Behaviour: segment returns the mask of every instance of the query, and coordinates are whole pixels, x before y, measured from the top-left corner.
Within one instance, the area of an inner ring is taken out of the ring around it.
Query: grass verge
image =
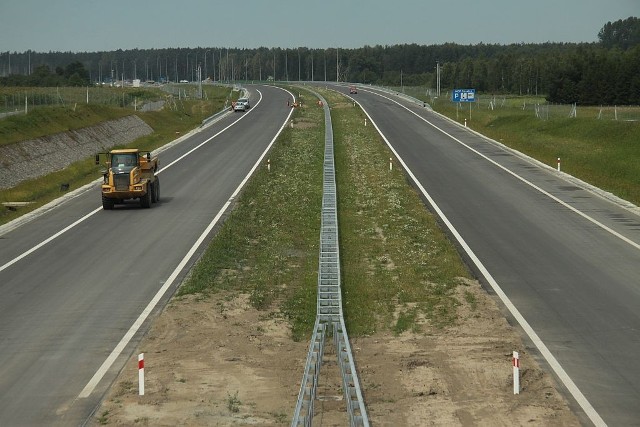
[[[105,121],[133,114],[137,115],[154,129],[154,133],[138,139],[128,146],[152,151],[200,125],[203,119],[222,109],[229,95],[230,89],[223,87],[208,87],[207,100],[183,100],[175,104],[174,108],[168,108],[154,112],[135,112],[130,109],[92,105],[80,106],[74,110],[66,107],[42,107],[24,116],[12,116],[0,120],[0,136],[3,131],[11,133],[11,126],[33,128],[28,131],[24,131],[18,141],[28,137],[33,137],[90,126]],[[10,189],[0,190],[0,202],[15,201],[30,201],[31,205],[13,211],[0,207],[0,224],[4,224],[61,196],[61,184],[69,184],[65,192],[78,188],[98,178],[104,165],[96,166],[92,157],[74,163],[65,169],[42,177],[24,182]],[[97,204],[100,198],[96,195]]]
[[[556,116],[545,120],[535,117],[533,110],[514,107],[490,109],[486,108],[473,108],[470,120],[468,109],[461,109],[457,117],[455,105],[451,102],[439,99],[434,105],[435,110],[461,123],[467,118],[467,126],[491,138],[553,167],[557,166],[557,158],[561,159],[562,171],[640,206],[640,176],[637,172],[637,161],[640,157],[640,121],[632,121],[597,119],[600,107],[578,107],[578,116],[573,118]],[[528,99],[528,105],[535,101]],[[544,103],[543,99],[537,101]]]

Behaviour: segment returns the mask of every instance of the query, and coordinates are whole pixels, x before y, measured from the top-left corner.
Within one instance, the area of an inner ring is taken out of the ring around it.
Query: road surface
[[[580,406],[577,410],[597,424],[602,422],[612,425],[632,425],[640,423],[640,366],[637,362],[640,345],[640,217],[635,212],[597,194],[549,167],[544,167],[430,111],[425,107],[379,91],[362,88],[352,98],[358,101],[415,178],[416,186],[422,187],[423,195],[434,210],[439,210],[450,224],[450,233],[459,235],[458,243],[469,263],[491,292],[504,293],[506,305],[514,304],[509,316],[514,323],[522,315],[531,342],[548,349],[552,358],[545,360]],[[341,92],[348,94],[348,87],[338,87]]]
[[[137,201],[104,212],[101,207],[99,187],[95,186],[25,224],[0,234],[0,410],[0,425],[80,425],[88,419],[124,362],[131,354],[153,315],[163,306],[205,245],[195,245],[199,238],[205,243],[217,229],[212,220],[233,201],[232,196],[287,121],[291,110],[285,107],[290,94],[278,88],[260,87],[251,90],[252,108],[249,112],[231,114],[160,154],[161,201],[150,209],[140,209]]]

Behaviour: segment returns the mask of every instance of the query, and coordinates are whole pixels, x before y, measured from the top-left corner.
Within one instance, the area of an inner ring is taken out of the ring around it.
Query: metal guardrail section
[[[320,323],[319,318],[316,318],[311,344],[308,355],[302,382],[294,415],[292,426],[311,426],[314,411],[314,405],[318,380],[319,373],[322,362],[326,329],[326,324]]]
[[[343,318],[341,318],[339,324],[334,322],[334,343],[341,372],[343,390],[351,427],[362,426],[369,426],[368,419],[364,402],[359,385],[359,381],[357,377],[357,373],[353,359]]]
[[[343,391],[351,426],[369,427],[368,419],[343,318],[340,283],[340,270],[334,152],[332,123],[329,108],[323,97],[316,93],[324,105],[325,121],[325,140],[323,192],[319,263],[317,307],[316,321],[307,359],[302,383],[291,427],[312,425],[319,372],[321,366],[327,327],[332,325],[333,339],[342,378]]]

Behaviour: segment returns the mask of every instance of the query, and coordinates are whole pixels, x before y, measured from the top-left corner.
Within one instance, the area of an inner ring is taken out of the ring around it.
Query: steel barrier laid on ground
[[[320,95],[315,93],[324,106],[325,122],[325,146],[323,172],[323,198],[322,202],[319,261],[317,307],[316,320],[305,366],[303,378],[291,426],[308,426],[312,425],[320,369],[322,366],[326,336],[331,331],[340,370],[342,388],[350,425],[368,427],[369,423],[343,316],[340,283],[340,267],[338,235],[337,202],[335,174],[333,134],[330,112],[326,100]]]

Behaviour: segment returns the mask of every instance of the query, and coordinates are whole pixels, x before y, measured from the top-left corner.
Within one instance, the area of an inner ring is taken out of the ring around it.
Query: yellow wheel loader
[[[150,208],[152,204],[158,202],[160,198],[160,182],[156,174],[158,167],[158,156],[152,158],[150,152],[133,149],[119,149],[104,153],[96,154],[96,164],[100,164],[100,154],[106,155],[107,159],[105,163],[107,169],[103,173],[103,181],[101,188],[103,210],[112,210],[116,204],[120,204],[129,199],[139,199],[141,207]]]

